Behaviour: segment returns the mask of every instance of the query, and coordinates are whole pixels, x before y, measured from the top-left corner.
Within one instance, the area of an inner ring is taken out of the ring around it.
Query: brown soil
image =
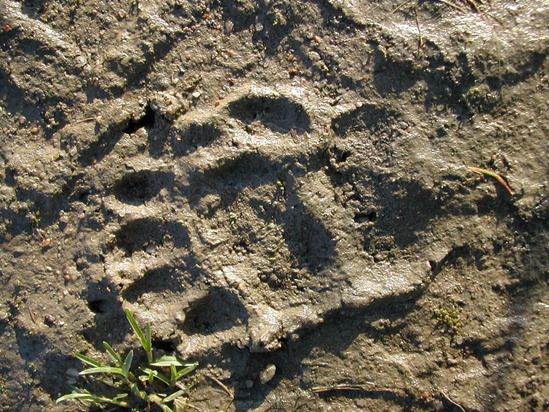
[[[81,366],[74,352],[101,357],[103,339],[123,350],[136,345],[122,311],[130,308],[142,323],[153,323],[155,347],[201,363],[190,402],[199,410],[270,411],[445,411],[540,411],[549,409],[548,178],[548,3],[542,0],[443,1],[291,0],[116,1],[0,0],[0,390],[3,411],[75,411],[78,404],[53,402],[69,390]],[[473,173],[470,167],[484,168],[506,179],[513,192],[489,175]],[[234,401],[208,376],[214,376],[234,394]]]

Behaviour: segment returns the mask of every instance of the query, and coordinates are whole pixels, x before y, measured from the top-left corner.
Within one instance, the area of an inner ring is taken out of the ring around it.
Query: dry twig
[[[494,179],[504,187],[511,196],[513,196],[514,192],[504,177],[496,173],[486,169],[475,167],[469,167],[468,169],[473,172],[479,174],[491,177]]]
[[[228,388],[228,387],[215,377],[210,375],[204,375],[213,381],[218,385],[229,395],[230,399],[229,403],[228,403],[223,412],[225,412],[228,410],[234,399],[234,395],[233,394]]]
[[[466,412],[464,408],[458,403],[450,398],[446,393],[441,390],[440,391],[440,392],[445,399],[449,402],[455,406],[462,412]]]
[[[334,391],[374,391],[389,392],[394,394],[405,395],[405,393],[401,388],[396,388],[378,387],[375,383],[367,381],[361,384],[338,384],[327,386],[322,386],[314,387],[311,389],[313,393],[321,394]]]

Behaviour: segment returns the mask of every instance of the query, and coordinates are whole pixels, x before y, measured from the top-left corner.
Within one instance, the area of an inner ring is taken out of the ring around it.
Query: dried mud
[[[0,304],[0,402],[4,411],[75,411],[75,405],[55,405],[53,400],[70,390],[75,351],[100,356],[103,339],[122,349],[135,345],[122,310],[130,308],[142,322],[153,322],[155,348],[200,361],[200,383],[192,393],[192,404],[201,410],[265,411],[434,410],[462,411],[547,410],[549,404],[548,191],[547,60],[549,7],[545,1],[288,1],[107,1],[85,2],[0,0]],[[507,178],[512,194],[492,178],[472,173],[469,167],[481,167]],[[207,374],[224,382],[234,395],[233,402]]]

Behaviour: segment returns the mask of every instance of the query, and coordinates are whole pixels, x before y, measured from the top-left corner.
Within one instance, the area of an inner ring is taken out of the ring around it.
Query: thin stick
[[[189,403],[187,403],[183,406],[189,407],[194,410],[201,412],[202,412],[202,409],[199,408]]]
[[[417,8],[418,7],[414,8],[415,18],[415,20],[418,32],[418,52],[417,50],[418,58],[423,45],[423,41],[422,34],[420,28],[418,16],[417,12]]]
[[[394,393],[404,393],[403,389],[395,388],[378,387],[375,383],[367,381],[362,384],[337,384],[330,386],[326,386],[314,387],[310,390],[314,393],[320,394],[328,392],[341,390],[352,391],[380,391]]]
[[[77,120],[74,122],[72,123],[74,124],[78,124],[86,122],[95,120],[97,118],[95,117],[87,117],[89,118],[85,118]]]
[[[469,167],[468,169],[473,172],[479,174],[489,176],[493,178],[504,187],[511,196],[515,195],[513,190],[504,178],[500,175],[496,173],[486,169],[474,167]]]
[[[233,393],[229,390],[227,386],[225,385],[218,379],[213,376],[209,375],[204,375],[214,381],[217,384],[229,395],[230,399],[228,403],[223,412],[227,412],[234,399],[234,397]]]
[[[213,376],[209,375],[204,375],[209,378],[219,385],[231,398],[232,399],[234,399],[234,396],[227,386],[225,385],[218,379]]]
[[[453,404],[455,406],[462,412],[466,412],[464,408],[459,404],[450,398],[446,393],[441,390],[440,391],[440,392],[446,400]]]
[[[395,13],[408,4],[413,0],[406,0],[395,8],[393,9],[391,13],[393,14]]]
[[[476,1],[474,0],[464,0],[465,2],[466,3],[470,5],[474,10],[475,12],[480,13],[480,10],[478,5]]]
[[[36,320],[34,316],[34,314],[30,306],[29,305],[28,309],[30,316],[30,317],[33,322],[33,323],[37,324]]]
[[[459,6],[446,0],[438,0],[439,2],[444,4],[450,7],[465,13],[468,11]]]

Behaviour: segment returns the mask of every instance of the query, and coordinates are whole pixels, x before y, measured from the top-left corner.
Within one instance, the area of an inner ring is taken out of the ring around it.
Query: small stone
[[[254,384],[255,383],[251,380],[249,379],[244,382],[244,385],[246,389],[250,389],[253,388]]]
[[[197,99],[203,94],[199,91],[194,91],[196,92],[193,92],[191,96],[195,99]]]
[[[390,326],[391,322],[389,319],[379,319],[371,323],[371,325],[372,327],[378,330],[382,330]]]
[[[56,323],[55,317],[50,314],[46,314],[44,317],[44,323],[48,326],[54,326]]]
[[[266,367],[260,374],[260,381],[262,385],[266,384],[271,381],[274,377],[276,373],[276,367],[274,364],[270,364],[266,366]]]
[[[146,253],[150,254],[154,254],[156,251],[156,246],[153,244],[149,244],[146,248]]]
[[[65,372],[66,375],[70,377],[77,378],[79,377],[79,371],[74,368],[68,368]]]

